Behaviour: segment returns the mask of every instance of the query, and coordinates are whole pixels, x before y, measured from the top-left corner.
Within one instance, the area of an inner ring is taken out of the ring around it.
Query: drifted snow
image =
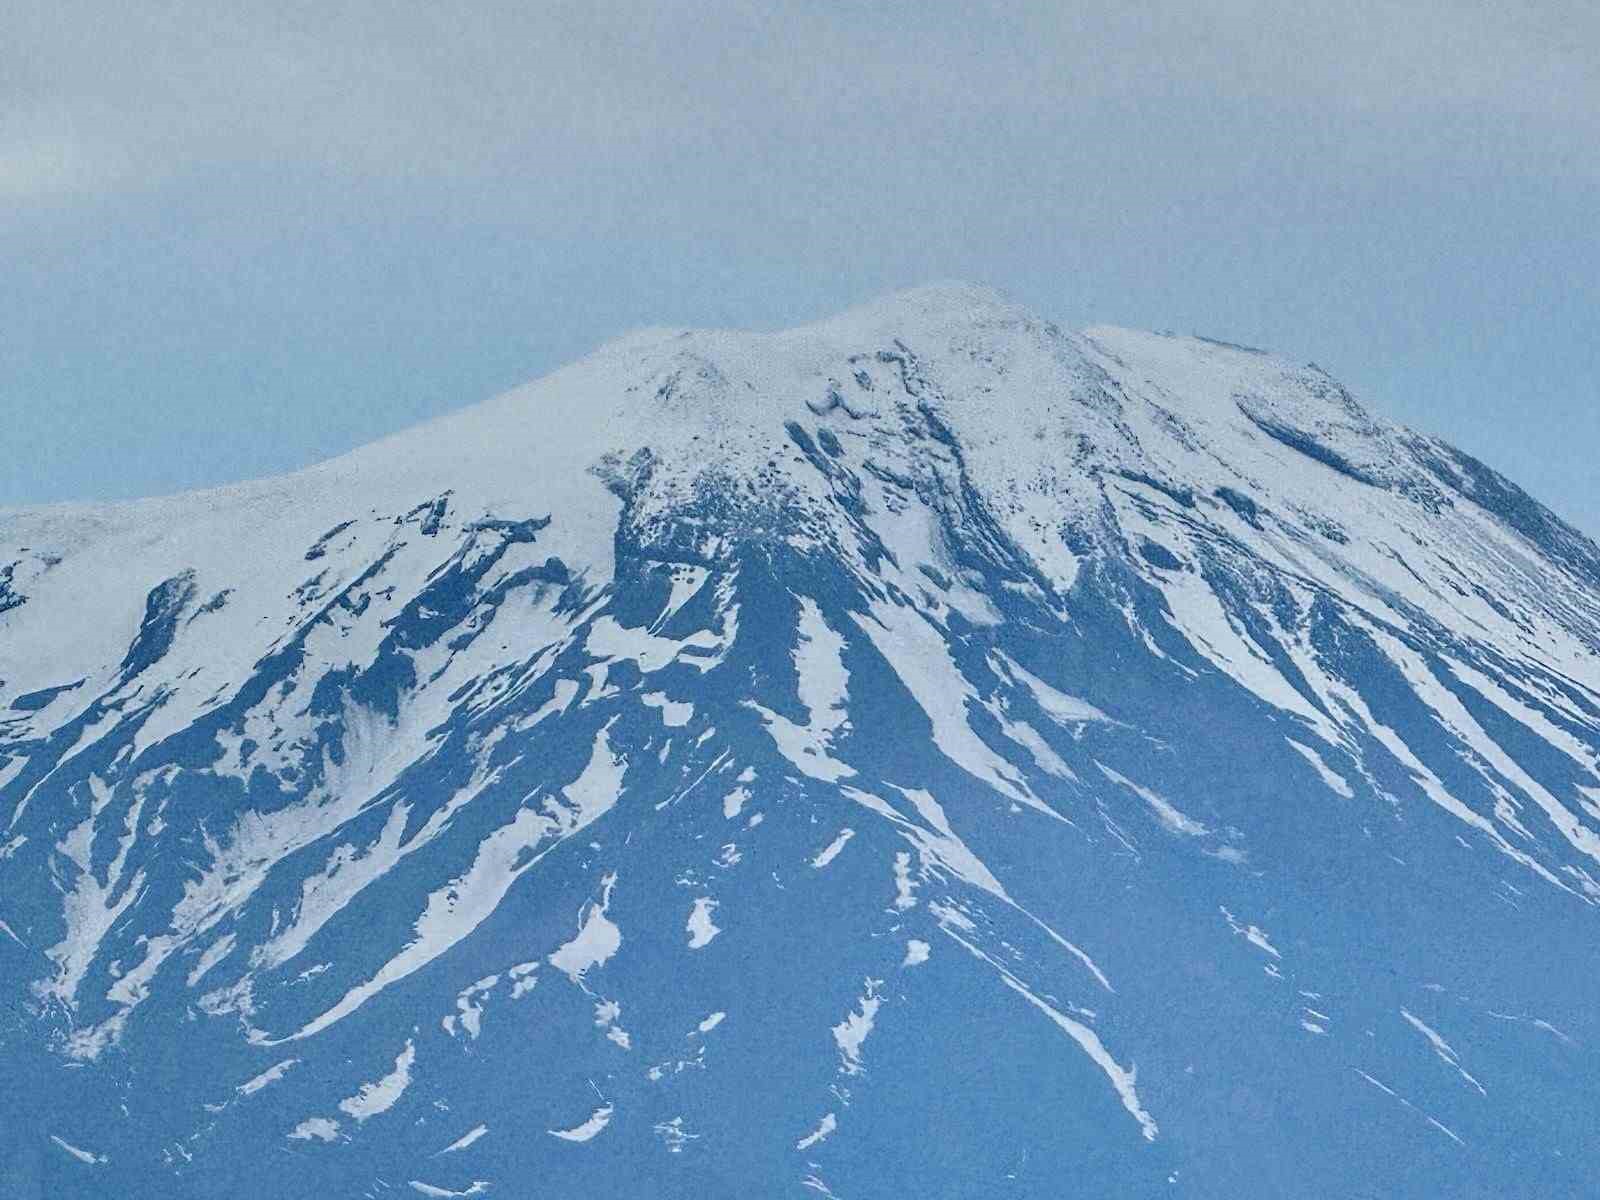
[[[452,1190],[417,1180],[410,1180],[409,1185],[412,1190],[422,1195],[439,1200],[451,1200],[455,1198],[471,1197],[486,1194],[492,1185],[487,1181],[476,1181],[463,1190]]]
[[[644,693],[641,699],[646,706],[661,710],[663,724],[669,728],[679,728],[687,725],[693,715],[694,710],[693,703],[674,701],[664,693]]]
[[[906,911],[916,906],[915,890],[916,884],[911,875],[911,854],[905,851],[896,851],[893,867],[896,892],[894,906],[897,910]]]
[[[594,1110],[588,1119],[575,1127],[559,1130],[554,1129],[548,1130],[551,1136],[570,1142],[583,1143],[591,1140],[605,1130],[613,1116],[613,1106],[608,1104]]]
[[[816,603],[808,597],[801,597],[793,661],[798,678],[797,697],[808,716],[805,724],[796,724],[777,712],[751,701],[751,706],[759,712],[780,753],[808,776],[830,782],[852,775],[854,770],[832,755],[833,742],[839,732],[847,727],[848,673],[842,662],[843,638],[828,625]]]
[[[414,925],[415,939],[384,965],[372,979],[353,988],[334,1006],[290,1036],[296,1039],[308,1037],[343,1019],[388,986],[424,967],[471,933],[497,907],[519,875],[531,866],[531,859],[516,866],[527,850],[539,844],[551,831],[549,820],[529,810],[521,810],[511,822],[490,834],[481,844],[471,868],[443,888],[430,894],[423,912]]]
[[[689,935],[689,949],[699,949],[709,944],[722,930],[712,921],[712,913],[718,906],[716,901],[710,897],[699,897],[695,901],[687,922],[687,931]]]
[[[1052,816],[1058,815],[1032,795],[1013,767],[981,740],[969,724],[968,705],[976,702],[975,692],[951,657],[944,640],[933,627],[908,607],[880,603],[874,606],[870,618],[857,618],[857,623],[888,662],[931,722],[934,742],[949,759],[1008,798]]]
[[[481,1032],[485,998],[499,983],[500,975],[491,975],[477,981],[458,993],[456,1000],[457,1013],[443,1017],[442,1028],[454,1037],[458,1021],[462,1030],[469,1039],[475,1040]]]
[[[1403,1019],[1422,1035],[1440,1060],[1456,1070],[1463,1080],[1481,1095],[1487,1094],[1482,1084],[1462,1067],[1457,1052],[1436,1030],[1407,1010],[1402,1007],[1401,1012]]]
[[[847,1014],[841,1022],[833,1027],[832,1034],[840,1054],[842,1073],[852,1075],[862,1072],[862,1047],[873,1029],[882,1000],[878,990],[882,981],[870,979],[865,980],[864,990],[855,1010]]]
[[[87,1165],[105,1165],[110,1161],[108,1157],[83,1149],[68,1142],[55,1134],[51,1134],[50,1139],[55,1145],[73,1158]]]
[[[332,1143],[338,1136],[340,1127],[338,1121],[329,1118],[313,1117],[303,1121],[292,1129],[286,1136],[291,1140],[315,1140]]]
[[[1219,906],[1219,909],[1233,933],[1243,937],[1250,943],[1275,959],[1281,959],[1282,955],[1270,941],[1265,931],[1254,924],[1242,922],[1225,906]]]
[[[1044,1014],[1076,1043],[1090,1059],[1106,1076],[1124,1108],[1138,1122],[1144,1140],[1154,1141],[1160,1131],[1156,1121],[1144,1108],[1137,1094],[1135,1068],[1122,1068],[1092,1028],[1060,1011],[1040,997],[1006,967],[955,929],[960,928],[969,935],[975,931],[959,915],[947,910],[941,917],[940,927],[945,934],[975,957],[993,967],[1003,983]]]
[[[606,914],[617,879],[614,873],[603,878],[600,902],[586,904],[577,936],[557,949],[548,958],[550,965],[567,975],[575,983],[581,983],[587,972],[606,963],[621,948],[622,933]]]
[[[839,832],[833,840],[812,859],[811,866],[815,869],[824,869],[840,854],[851,839],[855,836],[855,832],[852,828],[846,827]]]
[[[1291,747],[1307,760],[1323,781],[1332,791],[1346,799],[1353,798],[1354,793],[1346,780],[1328,767],[1319,753],[1311,747],[1291,739],[1286,739]]]
[[[1165,799],[1150,789],[1135,783],[1120,773],[1096,761],[1096,766],[1109,779],[1135,793],[1149,805],[1163,826],[1172,832],[1197,837],[1206,835],[1208,831],[1203,824],[1190,818]]]
[[[474,1144],[488,1133],[488,1126],[481,1123],[439,1152],[440,1155],[462,1151],[468,1148]]]
[[[795,1149],[801,1151],[806,1150],[824,1141],[837,1130],[838,1122],[834,1113],[828,1112],[820,1121],[816,1129],[796,1142]]]
[[[620,1002],[613,1000],[600,1000],[594,1005],[594,1023],[596,1027],[604,1029],[606,1038],[624,1050],[630,1050],[632,1046],[631,1036],[619,1023],[622,1011]]]
[[[395,1060],[393,1070],[378,1080],[363,1085],[356,1094],[340,1102],[338,1108],[359,1123],[386,1112],[396,1104],[411,1082],[411,1071],[416,1059],[415,1045],[409,1040]]]
[[[291,1068],[301,1060],[292,1058],[281,1061],[237,1087],[239,1095],[248,1096],[283,1078]]]
[[[1422,1110],[1390,1087],[1368,1073],[1357,1068],[1352,1068],[1356,1074],[1379,1091],[1395,1099],[1405,1108],[1423,1117],[1428,1124],[1458,1145],[1465,1145],[1462,1139],[1452,1130],[1432,1116]]]
[[[668,1152],[674,1154],[681,1153],[688,1143],[699,1139],[702,1135],[689,1132],[684,1128],[684,1119],[680,1115],[668,1121],[658,1123],[652,1127],[654,1132],[659,1136]]]

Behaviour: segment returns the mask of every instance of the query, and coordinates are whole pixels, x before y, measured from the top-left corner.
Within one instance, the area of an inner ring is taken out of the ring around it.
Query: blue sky
[[[0,437],[0,504],[163,492],[297,467],[533,377],[638,324],[786,326],[898,287],[950,276],[988,282],[1070,326],[1105,322],[1224,336],[1319,362],[1382,413],[1451,440],[1499,467],[1589,532],[1599,532],[1600,226],[1600,11],[1588,3],[1383,2],[915,3],[700,3],[256,4],[163,0],[138,5],[0,0]]]

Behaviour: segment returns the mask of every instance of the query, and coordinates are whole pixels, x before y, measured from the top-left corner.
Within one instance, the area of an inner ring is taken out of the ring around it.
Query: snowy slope
[[[1091,1195],[1578,1195],[1600,1160],[1592,1125],[1600,853],[1600,550],[1500,475],[1451,447],[1374,417],[1324,372],[1241,346],[1104,328],[1071,335],[981,288],[940,284],[783,334],[645,330],[526,388],[292,476],[142,503],[0,511],[0,1065],[17,1085],[0,1105],[0,1178],[14,1195],[1062,1195],[1064,1179]]]

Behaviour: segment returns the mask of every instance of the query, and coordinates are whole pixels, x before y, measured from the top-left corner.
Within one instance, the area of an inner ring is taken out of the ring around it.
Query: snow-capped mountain
[[[1320,369],[1223,342],[1102,328],[1072,335],[979,288],[949,284],[900,294],[820,324],[779,334],[654,330],[633,334],[530,386],[299,474],[162,500],[0,511],[0,1193],[23,1197],[537,1197],[1580,1196],[1600,1165],[1600,548],[1480,461],[1371,414]]]

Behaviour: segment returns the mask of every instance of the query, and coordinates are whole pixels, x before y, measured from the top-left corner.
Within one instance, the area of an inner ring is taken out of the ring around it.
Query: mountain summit
[[[1491,468],[1444,443],[1373,416],[1323,370],[1229,343],[1105,328],[1070,334],[984,288],[941,283],[784,333],[643,330],[529,386],[302,472],[222,489],[124,504],[0,510],[0,1188],[7,1196],[1426,1196],[1577,1196],[1599,1167],[1600,1035],[1600,549]]]

